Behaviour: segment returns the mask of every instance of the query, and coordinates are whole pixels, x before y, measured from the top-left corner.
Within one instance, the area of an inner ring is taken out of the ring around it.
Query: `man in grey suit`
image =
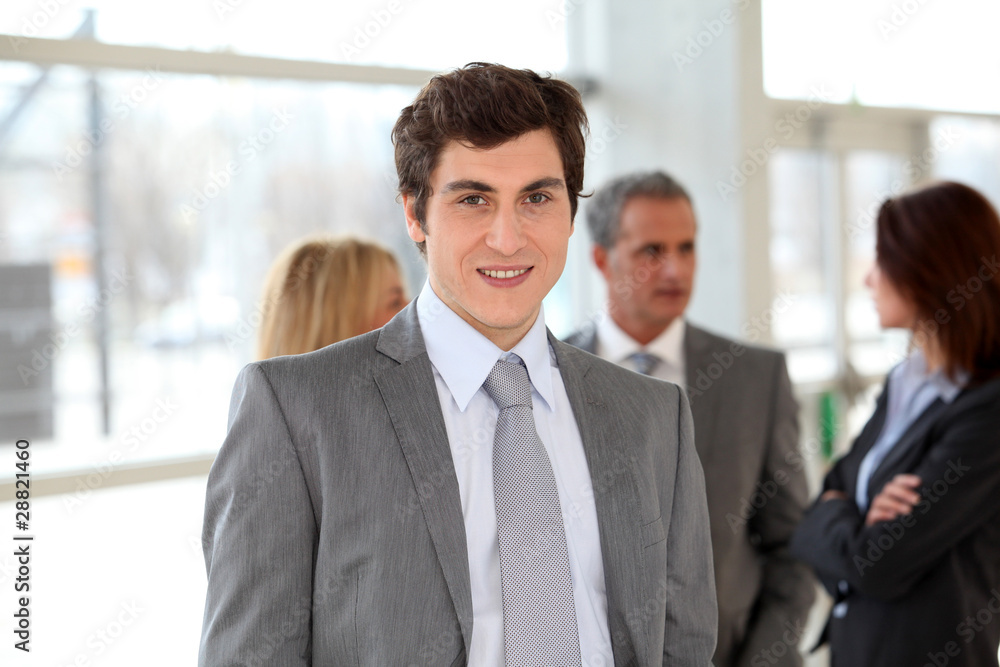
[[[636,371],[686,386],[695,424],[695,444],[705,472],[711,527],[719,616],[718,648],[713,660],[716,666],[802,665],[797,647],[814,595],[814,585],[807,569],[789,558],[787,545],[808,501],[803,459],[797,454],[797,410],[782,353],[746,346],[689,324],[683,316],[691,295],[696,262],[696,222],[690,198],[682,186],[662,172],[632,174],[614,180],[596,193],[586,213],[593,241],[593,259],[608,283],[608,310],[566,341]]]
[[[428,280],[418,298],[382,329],[308,354],[275,358],[245,367],[235,385],[228,434],[209,477],[203,538],[209,582],[200,655],[200,665],[510,665],[708,665],[715,646],[716,609],[703,475],[694,446],[688,400],[677,387],[627,371],[555,340],[546,330],[541,302],[563,270],[583,175],[586,118],[577,92],[568,84],[526,71],[476,63],[433,79],[398,119],[393,135],[407,230],[427,260]]]

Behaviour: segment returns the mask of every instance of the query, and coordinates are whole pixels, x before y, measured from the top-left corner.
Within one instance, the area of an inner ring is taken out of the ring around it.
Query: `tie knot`
[[[661,361],[659,357],[653,354],[646,352],[637,352],[630,356],[636,371],[645,375],[650,375],[657,365]]]
[[[517,405],[532,407],[531,392],[531,385],[525,366],[520,363],[498,360],[494,366],[483,385],[489,395],[501,410]]]

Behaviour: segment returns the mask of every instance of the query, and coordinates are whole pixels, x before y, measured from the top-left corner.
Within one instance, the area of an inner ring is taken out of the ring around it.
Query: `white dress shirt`
[[[661,361],[654,369],[651,375],[659,379],[666,380],[685,387],[685,363],[683,350],[685,330],[684,319],[678,316],[659,336],[643,347],[621,328],[606,311],[597,321],[595,354],[630,370],[637,370],[630,358],[635,352],[645,352],[657,356]]]
[[[583,665],[587,667],[614,664],[607,619],[607,604],[603,563],[591,479],[576,421],[547,334],[542,310],[524,338],[507,354],[449,309],[426,282],[417,300],[418,319],[432,367],[458,480],[467,540],[474,622],[467,663],[473,666],[504,666],[503,607],[493,481],[493,445],[498,408],[482,386],[497,361],[514,353],[525,363],[531,383],[536,429],[550,459],[556,481],[564,521]]]

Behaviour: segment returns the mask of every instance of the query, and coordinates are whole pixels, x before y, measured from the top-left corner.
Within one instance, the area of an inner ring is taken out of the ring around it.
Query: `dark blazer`
[[[897,474],[910,473],[922,478],[921,500],[908,517],[867,527],[854,501],[859,465],[878,437],[886,418],[887,392],[881,394],[875,412],[851,448],[826,477],[823,488],[843,491],[849,499],[818,502],[808,511],[792,542],[792,553],[812,565],[835,601],[848,603],[843,618],[831,617],[827,630],[835,667],[864,667],[944,665],[951,667],[996,667],[1000,628],[1000,383],[999,379],[962,391],[950,405],[937,399],[910,427],[871,477],[868,492],[871,499]]]
[[[687,390],[693,415],[696,447],[705,472],[719,610],[718,646],[713,662],[720,667],[794,666],[803,663],[796,647],[815,595],[815,583],[807,567],[791,559],[786,546],[809,500],[804,461],[798,452],[798,412],[782,353],[745,345],[686,324],[684,342]],[[566,340],[592,353],[596,348],[596,329],[592,323]]]
[[[209,477],[203,539],[209,581],[199,664],[340,667],[348,665],[464,665],[474,628],[466,541],[460,495],[446,429],[414,302],[382,329],[308,354],[282,357],[246,366],[237,381],[232,401],[229,432]],[[604,567],[610,633],[616,665],[706,667],[714,650],[716,615],[703,477],[693,443],[690,412],[684,394],[672,385],[636,375],[550,338],[581,435],[591,477]]]

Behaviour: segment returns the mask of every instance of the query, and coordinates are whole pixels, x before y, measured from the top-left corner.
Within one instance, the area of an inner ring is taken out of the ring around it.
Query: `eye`
[[[541,204],[550,199],[549,196],[543,193],[533,193],[526,198],[526,201],[532,204]]]
[[[461,201],[464,203],[477,206],[485,203],[485,199],[480,195],[469,195]]]

